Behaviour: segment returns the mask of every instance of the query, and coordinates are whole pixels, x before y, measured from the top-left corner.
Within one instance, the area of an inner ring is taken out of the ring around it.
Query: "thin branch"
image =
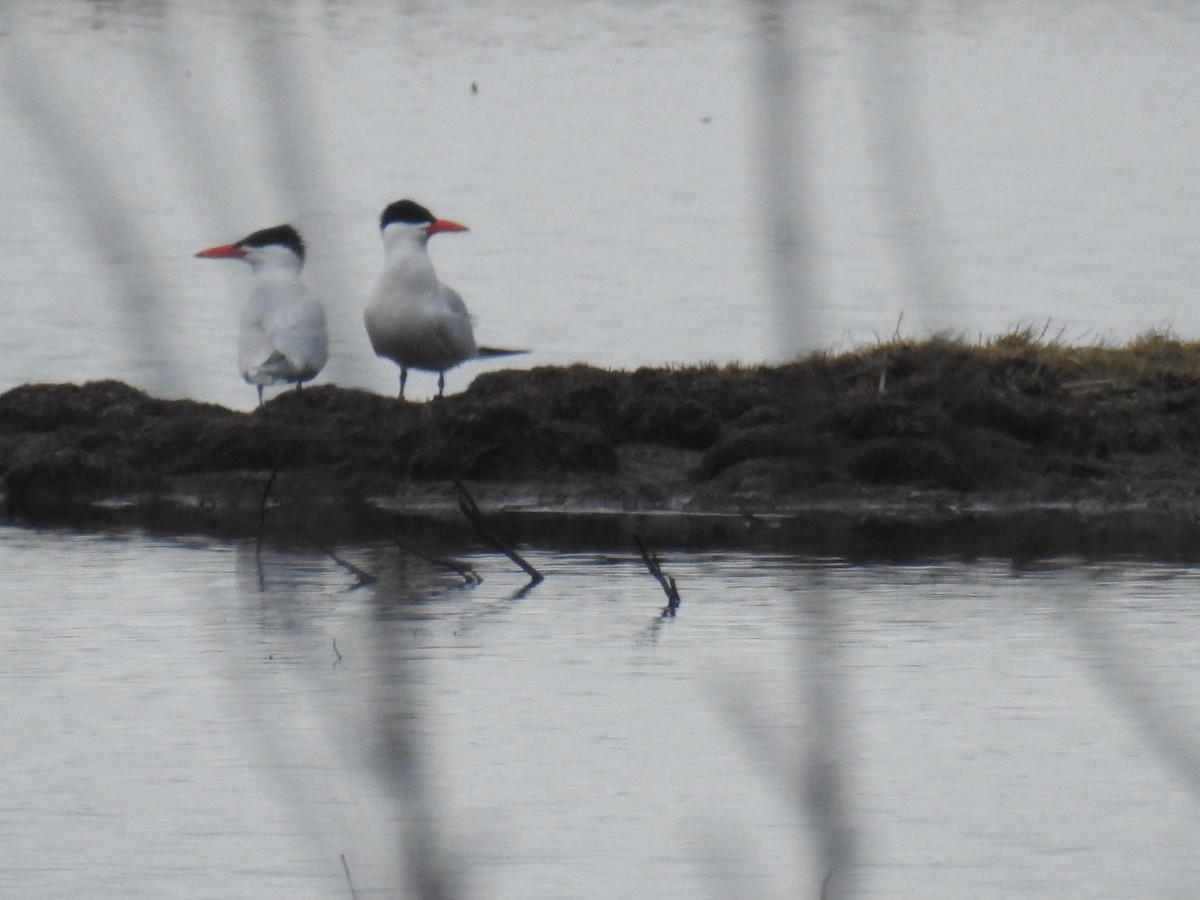
[[[467,585],[472,586],[481,584],[483,580],[474,569],[465,563],[449,557],[432,556],[414,547],[401,539],[389,530],[388,537],[400,550],[415,556],[433,565],[439,566],[453,570],[464,579]]]
[[[356,580],[349,590],[353,590],[375,583],[376,577],[338,556],[334,551],[305,531],[309,542],[333,561],[354,576]],[[260,590],[263,586],[264,579],[262,573],[261,558],[267,515],[267,507],[272,489],[279,473],[278,461],[272,469],[260,499],[258,534],[256,544],[256,559],[259,565],[260,577]]]
[[[368,507],[359,511],[359,519],[381,530],[386,536],[400,551],[414,556],[432,565],[450,569],[463,578],[467,586],[475,586],[481,584],[483,579],[472,567],[451,557],[433,556],[408,543],[399,537],[379,511]]]
[[[681,604],[681,599],[674,578],[664,573],[661,567],[661,563],[656,552],[648,551],[639,534],[634,533],[634,540],[640,552],[643,561],[651,575],[658,581],[667,597],[668,602],[662,611],[662,618],[673,618]]]
[[[474,499],[459,480],[453,479],[458,495],[459,508],[484,540],[505,555],[525,572],[530,578],[530,587],[544,580],[544,576],[539,572],[505,542],[486,524]]]
[[[349,590],[353,590],[373,584],[377,580],[374,576],[340,557],[330,548],[310,537],[309,539],[315,547],[337,564],[350,573],[355,576],[356,580]]]

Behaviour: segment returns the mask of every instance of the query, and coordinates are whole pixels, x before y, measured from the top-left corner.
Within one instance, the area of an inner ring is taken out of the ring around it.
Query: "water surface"
[[[1024,569],[993,561],[869,566],[765,554],[665,553],[685,600],[677,618],[662,620],[663,594],[634,558],[526,549],[548,580],[523,596],[521,575],[490,554],[469,554],[479,587],[379,544],[333,548],[374,582],[312,547],[39,532],[0,529],[3,736],[0,740],[0,893],[23,897],[350,897],[395,896],[423,873],[452,881],[454,895],[505,898],[816,896],[824,871],[822,833],[799,785],[822,751],[839,761],[857,897],[877,898],[1191,897],[1200,880],[1195,845],[1200,717],[1194,567],[1062,562]],[[1191,3],[808,4],[788,43],[798,69],[799,184],[813,281],[802,332],[787,330],[765,266],[771,244],[757,7],[735,2],[386,4],[91,3],[33,0],[0,13],[0,390],[26,382],[119,378],[154,391],[250,408],[255,394],[235,375],[235,326],[247,273],[191,258],[194,251],[288,219],[310,240],[308,275],[329,305],[334,355],[322,379],[391,393],[395,369],[371,356],[360,312],[381,257],[374,220],[387,201],[411,195],[473,230],[433,246],[440,272],[468,298],[484,343],[532,348],[516,365],[581,362],[610,367],[783,359],[798,351],[951,328],[971,336],[1033,323],[1067,339],[1124,338],[1164,323],[1195,337],[1200,198],[1192,169],[1200,150],[1200,17]],[[462,390],[480,366],[450,373],[449,390]]]
[[[764,167],[760,7],[731,1],[565,4],[496,0],[483,4],[296,3],[249,11],[233,3],[96,4],[40,0],[8,8],[0,22],[0,165],[7,174],[0,211],[0,385],[115,377],[158,391],[249,408],[255,397],[234,371],[235,322],[247,276],[237,265],[196,261],[192,252],[286,219],[300,226],[312,245],[307,272],[330,306],[334,356],[323,378],[382,391],[395,390],[395,368],[372,357],[360,313],[382,257],[374,222],[388,201],[409,195],[474,229],[433,245],[440,272],[468,298],[484,343],[533,349],[515,365],[579,362],[615,367],[782,359],[805,347],[844,349],[882,338],[948,329],[972,337],[1029,325],[1066,340],[1124,339],[1154,326],[1196,336],[1200,194],[1192,168],[1200,149],[1200,15],[1184,0],[1137,5],[1045,3],[807,4],[788,39],[797,74],[799,217],[808,234],[813,291],[800,317],[786,316],[771,292],[766,266],[774,235],[765,201],[779,193]],[[452,372],[450,390],[462,390],[481,365]],[[412,386],[418,397],[432,391],[431,378]]]
[[[0,612],[5,637],[2,823],[10,853],[0,883],[13,896],[348,896],[343,854],[360,896],[394,896],[415,870],[405,854],[414,847],[466,897],[814,896],[822,875],[819,832],[797,786],[818,747],[842,760],[848,821],[856,839],[856,896],[885,898],[1186,896],[1200,876],[1195,855],[1200,668],[1195,661],[1197,571],[1185,566],[1054,564],[1018,571],[1002,563],[854,566],[782,556],[666,553],[685,600],[676,619],[662,620],[663,593],[634,558],[526,550],[547,581],[521,596],[522,575],[490,554],[464,557],[485,579],[476,587],[384,546],[337,547],[337,556],[378,579],[356,589],[357,575],[318,551],[210,543],[38,534],[0,531],[0,563],[9,576]],[[812,687],[823,672],[834,678],[839,733],[813,734]]]

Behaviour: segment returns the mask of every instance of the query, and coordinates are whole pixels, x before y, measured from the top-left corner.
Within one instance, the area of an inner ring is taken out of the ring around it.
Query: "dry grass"
[[[1090,344],[1074,344],[1064,340],[1062,332],[1053,333],[1047,328],[1025,327],[998,335],[971,340],[962,336],[938,334],[921,341],[897,337],[836,356],[825,353],[814,354],[813,360],[859,360],[865,365],[901,354],[918,352],[925,357],[935,357],[942,352],[955,355],[968,354],[990,362],[1009,361],[1034,362],[1039,369],[1055,375],[1064,386],[1103,382],[1120,387],[1163,378],[1200,382],[1200,341],[1183,340],[1168,330],[1151,329],[1124,343],[1101,341]]]

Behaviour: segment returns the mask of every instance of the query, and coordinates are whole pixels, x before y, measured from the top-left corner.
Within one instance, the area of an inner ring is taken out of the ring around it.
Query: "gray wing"
[[[459,294],[451,288],[443,284],[438,288],[442,306],[437,325],[438,339],[443,345],[448,357],[456,363],[477,355],[471,319],[464,302]]]

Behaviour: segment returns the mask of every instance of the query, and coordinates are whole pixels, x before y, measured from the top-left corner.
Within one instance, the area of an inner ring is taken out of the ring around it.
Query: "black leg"
[[[263,385],[257,385],[258,403],[260,407],[263,405]]]
[[[401,364],[400,369],[400,384],[399,399],[404,400],[404,391],[407,378],[407,367]]]
[[[439,397],[443,396],[444,392],[444,372],[439,372],[438,385],[439,390],[438,395]]]

